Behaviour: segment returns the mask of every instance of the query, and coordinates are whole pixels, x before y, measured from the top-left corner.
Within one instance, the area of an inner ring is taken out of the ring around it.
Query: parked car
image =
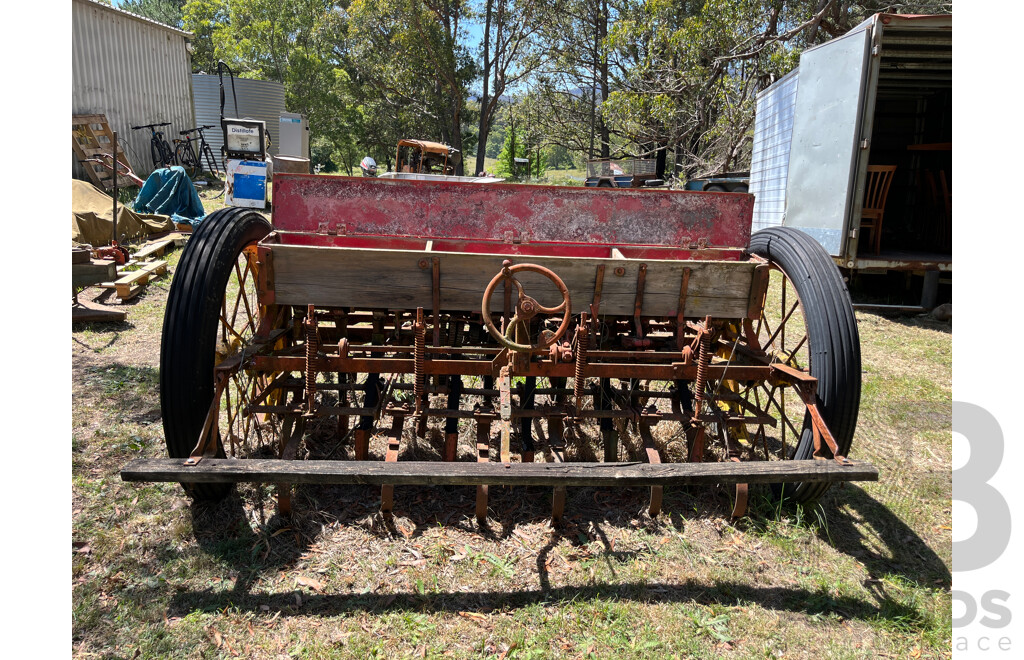
[[[685,188],[687,190],[710,192],[732,192],[747,193],[749,188],[750,172],[728,172],[721,174],[692,178],[687,181]]]
[[[654,187],[662,186],[665,182],[657,176],[657,159],[625,158],[627,159],[599,159],[589,160],[587,164],[588,175],[585,183],[585,187],[602,187],[625,188]]]

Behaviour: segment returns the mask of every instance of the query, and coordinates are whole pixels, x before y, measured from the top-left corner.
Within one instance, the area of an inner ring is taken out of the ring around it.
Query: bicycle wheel
[[[176,163],[175,155],[170,146],[166,141],[161,139],[158,144],[161,152],[161,159],[164,164],[163,167],[169,167]]]
[[[208,171],[212,174],[216,175],[219,174],[219,169],[212,150],[204,140],[201,148],[202,158],[202,162],[210,168]]]
[[[198,163],[193,149],[189,142],[183,142],[178,144],[176,152],[177,159],[179,163],[184,169],[190,178],[194,178],[198,172]]]
[[[159,169],[164,167],[160,148],[157,141],[153,139],[150,144],[151,150],[151,158],[153,163],[154,169]]]

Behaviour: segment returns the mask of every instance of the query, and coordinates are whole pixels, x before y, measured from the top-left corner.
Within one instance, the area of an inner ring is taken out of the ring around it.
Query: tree
[[[475,75],[475,65],[465,46],[466,37],[464,23],[469,7],[461,0],[355,0],[349,8],[350,30],[346,45],[346,60],[354,71],[365,96],[372,98],[378,110],[402,126],[432,124],[434,128],[425,135],[415,132],[400,137],[431,137],[435,136],[462,152],[463,116],[468,95],[468,85]],[[463,173],[462,161],[455,167],[458,174]]]
[[[617,18],[619,11],[615,3],[609,0],[554,0],[545,14],[541,31],[549,56],[539,69],[534,87],[535,94],[542,99],[550,142],[571,150],[585,152],[591,157],[608,157],[615,148],[611,126],[606,122],[601,106],[610,94],[615,78],[622,75],[615,70],[616,63],[609,58],[608,30]]]
[[[541,63],[540,46],[536,38],[542,11],[537,0],[485,0],[484,11],[484,28],[482,44],[482,93],[480,97],[480,109],[478,135],[478,142],[486,145],[489,132],[497,114],[498,103],[507,90],[528,77]],[[478,148],[475,171],[479,172],[484,170],[485,151]]]
[[[331,160],[349,171],[362,156],[358,155],[362,116],[357,99],[358,91],[340,55],[339,44],[343,45],[348,25],[338,3],[331,0],[231,0],[193,0],[184,7],[184,26],[195,34],[193,64],[210,72],[216,71],[217,60],[224,60],[241,76],[280,82],[284,85],[287,109],[308,115],[311,133],[323,154],[325,140],[331,147]]]
[[[119,4],[120,9],[178,28],[182,27],[183,21],[183,10],[189,0],[123,0]]]
[[[845,33],[873,12],[894,9],[893,3],[832,0],[713,0],[681,2],[677,0],[625,0],[618,6],[618,18],[606,39],[615,70],[622,73],[613,80],[614,89],[601,109],[615,132],[630,136],[636,151],[673,151],[677,167],[688,176],[749,167],[756,94],[797,65],[801,50]],[[927,13],[941,12],[948,2],[924,1],[903,3],[898,9]]]
[[[230,20],[226,0],[189,0],[183,8],[182,19],[182,29],[193,33],[193,47],[192,60],[193,72],[215,73],[218,59],[214,38],[214,34],[230,28]]]
[[[504,141],[495,166],[495,174],[507,177],[518,177],[521,169],[516,166],[515,159],[527,159],[526,175],[538,178],[542,176],[547,166],[547,152],[543,149],[542,140],[539,133],[540,127],[536,122],[537,114],[530,116],[529,110],[531,99],[527,96],[518,103],[514,101],[507,106],[506,114],[507,122]]]

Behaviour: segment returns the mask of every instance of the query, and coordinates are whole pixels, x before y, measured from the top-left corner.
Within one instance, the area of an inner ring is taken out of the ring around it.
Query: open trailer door
[[[862,124],[872,113],[873,98],[868,98],[868,78],[871,60],[872,22],[868,20],[852,32],[801,54],[792,143],[790,153],[784,225],[802,230],[816,239],[833,257],[841,257],[850,230],[849,220],[857,188],[858,159],[862,150],[862,135],[871,128]]]

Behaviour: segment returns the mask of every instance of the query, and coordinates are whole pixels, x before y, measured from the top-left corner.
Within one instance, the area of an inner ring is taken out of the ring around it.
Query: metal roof
[[[435,142],[422,140],[406,139],[401,139],[398,143],[398,147],[406,146],[419,148],[425,152],[431,153],[448,154],[452,150],[450,146]]]
[[[160,129],[170,146],[178,131],[195,125],[192,97],[191,62],[187,47],[189,34],[90,0],[73,0],[72,5],[72,115],[103,114],[124,145],[130,162],[137,175],[144,177],[152,170],[151,137],[149,130],[131,130],[132,126],[171,121],[171,126]],[[73,158],[73,171],[84,177],[84,171]]]
[[[280,137],[280,115],[286,111],[284,86],[278,82],[235,77],[234,82],[238,105],[235,109],[230,77],[224,76],[225,96],[225,117],[237,119],[254,119],[264,121],[271,140],[268,156],[279,155]],[[220,80],[216,74],[192,74],[192,88],[196,124],[201,125],[215,125],[215,129],[206,132],[205,137],[219,161],[223,144],[223,134],[220,121]]]
[[[881,14],[874,17],[883,24],[881,44],[879,75],[879,91],[904,93],[914,88],[952,88],[952,15],[934,15],[920,16]]]
[[[95,0],[76,0],[78,1],[126,16],[131,17],[135,19],[167,30],[190,38],[193,37],[193,34],[137,14],[109,5],[104,4]]]

